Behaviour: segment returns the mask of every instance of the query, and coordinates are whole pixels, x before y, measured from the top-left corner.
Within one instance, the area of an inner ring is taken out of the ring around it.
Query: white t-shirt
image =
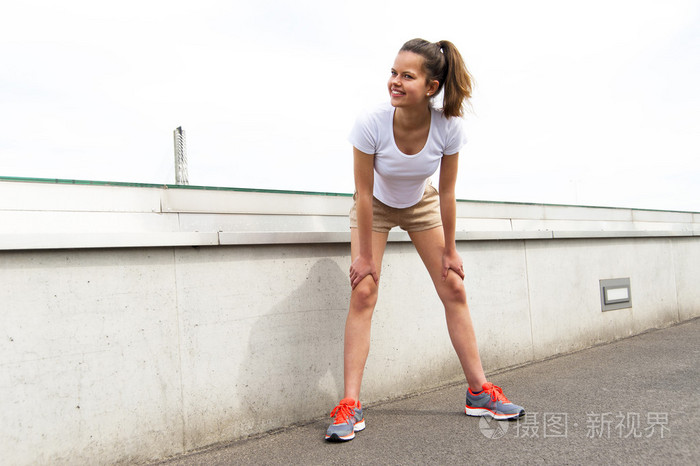
[[[443,155],[452,155],[459,152],[466,142],[462,118],[446,118],[440,110],[431,108],[431,120],[429,134],[425,145],[421,151],[414,155],[406,155],[400,151],[394,140],[393,119],[395,108],[387,101],[380,106],[359,116],[349,136],[349,142],[360,151],[369,154],[374,154],[374,181],[373,194],[381,202],[394,208],[404,208],[412,206],[419,202],[423,195],[427,181],[436,171]]]

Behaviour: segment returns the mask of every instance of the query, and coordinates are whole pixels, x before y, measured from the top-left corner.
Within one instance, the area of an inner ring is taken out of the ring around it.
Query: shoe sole
[[[327,434],[325,437],[326,440],[332,442],[340,442],[349,441],[355,438],[355,432],[358,432],[364,430],[366,426],[364,418],[363,420],[355,424],[352,433],[346,436],[340,436],[335,433],[329,436]]]
[[[326,435],[324,439],[330,442],[340,442],[349,441],[355,438],[355,434],[354,432],[347,436],[340,436],[336,434],[335,433],[330,436]]]
[[[489,416],[496,420],[507,420],[514,419],[520,417],[524,415],[524,410],[517,413],[508,414],[502,413],[496,413],[488,409],[484,408],[470,408],[465,405],[465,415],[479,417]]]

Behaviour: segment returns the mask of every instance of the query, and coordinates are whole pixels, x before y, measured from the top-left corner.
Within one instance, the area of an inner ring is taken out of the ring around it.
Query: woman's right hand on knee
[[[350,275],[351,287],[354,289],[366,276],[371,275],[375,282],[375,284],[378,284],[379,278],[373,259],[368,259],[360,255],[353,262],[350,267]]]

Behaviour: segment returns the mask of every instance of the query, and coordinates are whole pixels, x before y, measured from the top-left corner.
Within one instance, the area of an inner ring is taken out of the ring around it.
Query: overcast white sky
[[[331,192],[353,191],[351,148],[345,139],[358,111],[387,99],[385,84],[397,50],[408,38],[449,39],[459,47],[477,82],[472,111],[466,118],[470,141],[462,152],[457,192],[461,199],[554,203],[700,211],[700,0],[476,1],[457,0],[444,2],[363,0],[336,2],[325,0],[256,1],[84,0],[4,2],[0,19],[0,176],[162,183],[174,183],[172,131],[179,125],[186,130],[190,184],[197,185]]]

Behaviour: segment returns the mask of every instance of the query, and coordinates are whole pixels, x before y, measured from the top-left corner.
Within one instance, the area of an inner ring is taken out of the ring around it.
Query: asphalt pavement
[[[491,381],[500,386],[512,401],[525,407],[527,414],[516,421],[489,421],[464,415],[465,384],[455,384],[400,400],[365,406],[366,429],[348,443],[330,443],[323,440],[330,418],[318,419],[307,424],[168,460],[160,464],[174,466],[259,464],[352,465],[547,464],[700,464],[700,318],[677,325],[488,376]]]

